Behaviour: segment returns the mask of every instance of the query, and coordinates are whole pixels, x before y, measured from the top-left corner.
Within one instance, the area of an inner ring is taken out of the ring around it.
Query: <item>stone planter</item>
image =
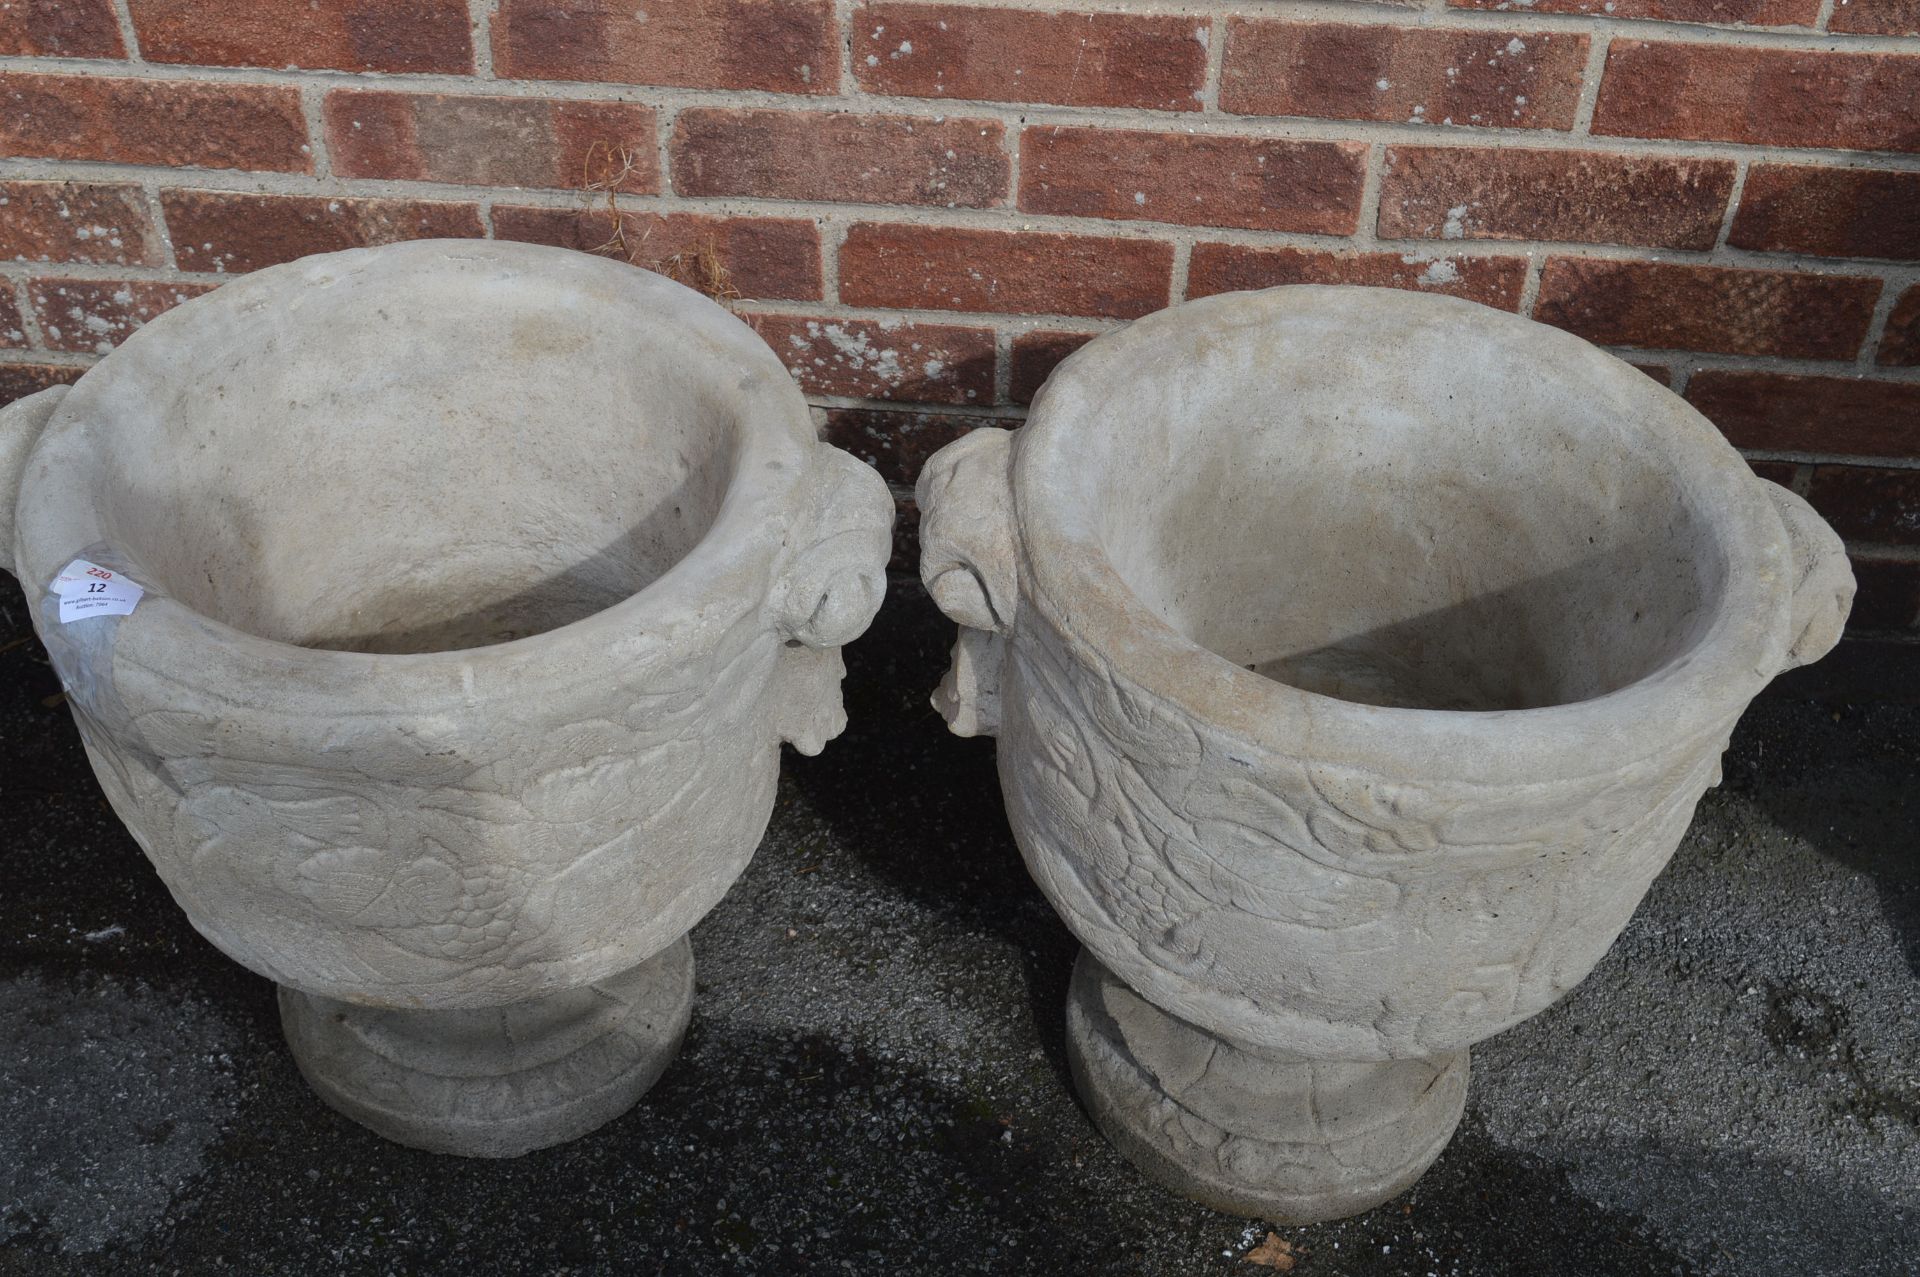
[[[1822,655],[1838,637],[1854,587],[1839,541],[1797,496],[1756,478],[1707,421],[1642,373],[1565,333],[1461,301],[1382,290],[1300,287],[1215,297],[1160,313],[1093,342],[1054,372],[1020,431],[977,430],[933,457],[920,478],[924,580],[941,608],[964,627],[936,702],[958,734],[997,734],[999,772],[1012,826],[1031,872],[1084,946],[1068,1003],[1070,1055],[1077,1088],[1100,1129],[1144,1172],[1221,1209],[1300,1223],[1357,1213],[1409,1187],[1442,1150],[1464,1110],[1470,1045],[1548,1007],[1599,961],[1679,842],[1743,707],[1776,673]]]
[[[504,1157],[581,1135],[629,1108],[670,1062],[688,1020],[693,987],[687,930],[716,904],[756,850],[772,809],[782,739],[811,754],[842,729],[839,646],[861,633],[881,600],[893,507],[877,474],[815,438],[807,407],[779,361],[746,326],[706,299],[663,278],[572,252],[503,243],[435,241],[316,257],[250,275],[155,320],[78,381],[10,406],[0,425],[0,529],[107,796],[195,926],[229,956],[280,985],[283,1024],[301,1070],[326,1101],[385,1136],[433,1151]],[[146,589],[131,614],[61,622],[49,583],[75,558],[121,572]]]

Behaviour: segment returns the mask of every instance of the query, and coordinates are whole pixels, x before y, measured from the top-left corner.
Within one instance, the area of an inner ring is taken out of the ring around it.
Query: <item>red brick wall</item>
[[[1771,476],[1806,494],[1856,546],[1862,628],[1911,630],[1920,616],[1920,0],[1092,0],[126,0],[10,0],[0,21],[0,400],[74,375],[146,319],[232,274],[311,252],[422,235],[493,236],[623,251],[724,295],[784,356],[835,435],[905,486],[928,451],[969,427],[1014,421],[1049,368],[1087,336],[1188,296],[1290,281],[1347,281],[1456,294],[1565,327],[1615,349],[1686,396]]]

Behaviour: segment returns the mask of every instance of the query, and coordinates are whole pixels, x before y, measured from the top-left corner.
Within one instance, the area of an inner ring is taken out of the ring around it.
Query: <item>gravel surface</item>
[[[951,634],[911,586],[897,591],[871,635],[849,651],[851,731],[816,760],[789,756],[770,834],[744,879],[693,935],[701,991],[684,1053],[638,1109],[586,1139],[510,1162],[466,1162],[399,1149],[330,1112],[306,1091],[281,1044],[271,989],[194,935],[100,796],[11,582],[0,581],[0,1274],[720,1273],[1257,1274],[1246,1258],[1269,1230],[1162,1194],[1100,1142],[1066,1085],[1061,1009],[1075,946],[1030,883],[1005,827],[988,742],[953,740],[925,702]],[[1792,686],[1752,708],[1682,850],[1601,968],[1554,1009],[1477,1048],[1467,1117],[1447,1153],[1411,1193],[1356,1220],[1279,1232],[1303,1274],[1915,1273],[1920,1263],[1920,707],[1797,697]]]

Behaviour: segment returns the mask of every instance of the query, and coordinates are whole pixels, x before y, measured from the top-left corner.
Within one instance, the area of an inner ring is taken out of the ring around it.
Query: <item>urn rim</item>
[[[508,241],[439,238],[319,254],[256,271],[156,317],[80,378],[51,417],[28,462],[20,491],[15,565],[25,588],[37,592],[72,558],[94,548],[108,549],[148,594],[131,614],[117,618],[111,660],[132,662],[243,705],[265,688],[280,705],[321,714],[343,694],[366,697],[369,678],[382,688],[404,687],[410,708],[427,713],[490,695],[512,696],[529,676],[546,685],[600,676],[610,664],[636,660],[659,647],[710,642],[741,616],[763,605],[816,438],[809,409],[783,364],[748,325],[712,300],[661,275],[574,250]],[[627,310],[609,318],[638,323],[636,343],[645,342],[648,324],[699,342],[738,403],[731,471],[712,521],[664,572],[597,612],[533,633],[490,644],[413,652],[366,652],[307,646],[241,629],[173,598],[142,565],[139,546],[118,543],[91,499],[97,440],[116,425],[109,409],[138,400],[141,376],[191,356],[195,337],[231,325],[249,310],[296,301],[304,290],[347,283],[378,288],[387,301],[403,305],[409,278],[447,271],[507,272],[556,286],[580,288]]]
[[[1296,285],[1208,297],[1172,307],[1096,339],[1060,364],[1037,397],[1016,442],[1010,471],[1023,593],[1056,629],[1106,662],[1115,678],[1199,721],[1282,755],[1298,756],[1305,740],[1315,759],[1381,773],[1493,783],[1602,774],[1670,749],[1678,742],[1724,734],[1748,701],[1785,667],[1793,576],[1789,537],[1756,475],[1716,428],[1681,398],[1637,369],[1571,333],[1461,299],[1381,288]],[[1553,374],[1595,379],[1632,404],[1638,441],[1663,453],[1701,507],[1727,568],[1709,619],[1690,643],[1643,677],[1591,698],[1525,708],[1470,710],[1373,705],[1305,690],[1241,667],[1185,635],[1141,599],[1109,557],[1086,491],[1087,443],[1126,400],[1131,382],[1162,345],[1304,313],[1365,331],[1409,325],[1447,325],[1455,338],[1517,343]]]

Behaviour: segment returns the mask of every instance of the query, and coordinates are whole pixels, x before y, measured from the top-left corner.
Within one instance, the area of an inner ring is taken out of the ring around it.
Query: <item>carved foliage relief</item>
[[[280,982],[329,996],[466,997],[488,1002],[526,996],[626,968],[681,935],[724,891],[756,847],[770,811],[778,764],[776,727],[762,702],[771,686],[832,700],[804,710],[810,719],[838,719],[838,661],[804,648],[788,649],[752,610],[713,646],[668,670],[659,662],[585,687],[531,688],[510,707],[494,704],[421,738],[402,709],[264,726],[257,712],[240,732],[211,712],[174,708],[133,712],[129,734],[81,724],[108,795],[200,930],[238,960]],[[129,700],[148,705],[195,705],[197,695],[153,672],[121,668]]]
[[[1448,1051],[1488,1036],[1540,1010],[1581,979],[1602,956],[1678,844],[1700,795],[1714,779],[1733,716],[1707,737],[1678,742],[1622,770],[1557,783],[1436,784],[1274,753],[1219,732],[1118,678],[1105,660],[1029,606],[1010,642],[1000,741],[1002,787],[1031,870],[1081,940],[1116,973],[1171,1012],[1227,1036],[1306,1054],[1361,1059]]]

